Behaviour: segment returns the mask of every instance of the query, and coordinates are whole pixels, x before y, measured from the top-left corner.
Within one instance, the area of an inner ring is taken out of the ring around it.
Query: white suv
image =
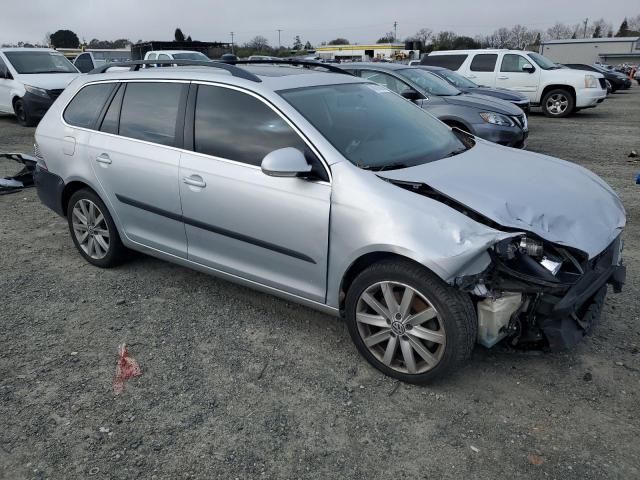
[[[605,99],[607,94],[605,79],[601,74],[593,72],[585,72],[561,68],[552,61],[537,53],[527,51],[486,49],[480,50],[436,51],[422,57],[422,64],[443,67],[457,71],[477,83],[485,86],[506,88],[517,91],[527,96],[530,100],[532,107],[541,107],[545,115],[552,117],[565,117],[581,109],[594,107]]]

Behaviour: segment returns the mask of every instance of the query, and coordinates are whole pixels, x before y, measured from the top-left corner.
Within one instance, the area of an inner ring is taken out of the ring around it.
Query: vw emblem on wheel
[[[404,335],[406,328],[404,324],[400,321],[393,321],[391,325],[392,330],[395,334],[399,336]]]

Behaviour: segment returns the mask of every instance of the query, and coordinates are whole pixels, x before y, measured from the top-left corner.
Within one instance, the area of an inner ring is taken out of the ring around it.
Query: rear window
[[[496,54],[477,54],[473,59],[470,66],[470,70],[477,72],[492,72],[494,71],[498,55]]]
[[[452,70],[458,70],[464,62],[469,55],[463,54],[452,54],[450,55],[424,55],[421,61],[421,64],[425,65],[443,67]]]
[[[99,114],[108,98],[115,87],[115,83],[105,83],[101,84],[88,85],[80,90],[66,108],[63,115],[64,120],[70,125],[78,127],[89,128],[93,128]]]
[[[178,113],[186,91],[186,84],[180,83],[142,82],[132,82],[127,84],[120,115],[119,134],[123,136],[169,146],[175,145]]]

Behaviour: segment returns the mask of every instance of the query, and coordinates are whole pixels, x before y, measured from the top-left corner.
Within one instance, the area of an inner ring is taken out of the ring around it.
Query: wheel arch
[[[540,99],[540,103],[542,104],[545,96],[550,90],[560,89],[568,91],[572,97],[574,102],[574,107],[576,104],[576,91],[574,87],[570,85],[562,84],[552,84],[545,86],[541,94]]]
[[[100,194],[90,185],[82,181],[78,180],[74,180],[64,185],[65,186],[62,191],[61,200],[60,198],[61,203],[62,211],[65,217],[67,216],[68,203],[72,195],[78,191],[84,188],[91,190],[94,194],[98,196],[104,202]]]

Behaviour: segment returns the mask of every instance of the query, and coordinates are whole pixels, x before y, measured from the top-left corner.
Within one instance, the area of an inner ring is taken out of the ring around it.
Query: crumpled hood
[[[507,101],[496,98],[483,95],[479,95],[474,93],[465,93],[461,95],[449,96],[440,97],[450,104],[459,105],[478,109],[480,111],[487,111],[511,116],[522,115],[522,110]]]
[[[376,173],[381,177],[395,180],[425,184],[480,214],[503,226],[533,233],[548,241],[575,248],[587,253],[590,259],[599,254],[620,234],[626,223],[624,207],[615,192],[601,179],[589,170],[569,162],[547,156],[500,146],[477,139],[477,145],[466,152],[452,157],[410,168],[386,171]]]
[[[47,74],[20,74],[20,79],[24,84],[48,90],[55,89],[64,89],[75,79],[81,74],[79,73],[51,73]]]

